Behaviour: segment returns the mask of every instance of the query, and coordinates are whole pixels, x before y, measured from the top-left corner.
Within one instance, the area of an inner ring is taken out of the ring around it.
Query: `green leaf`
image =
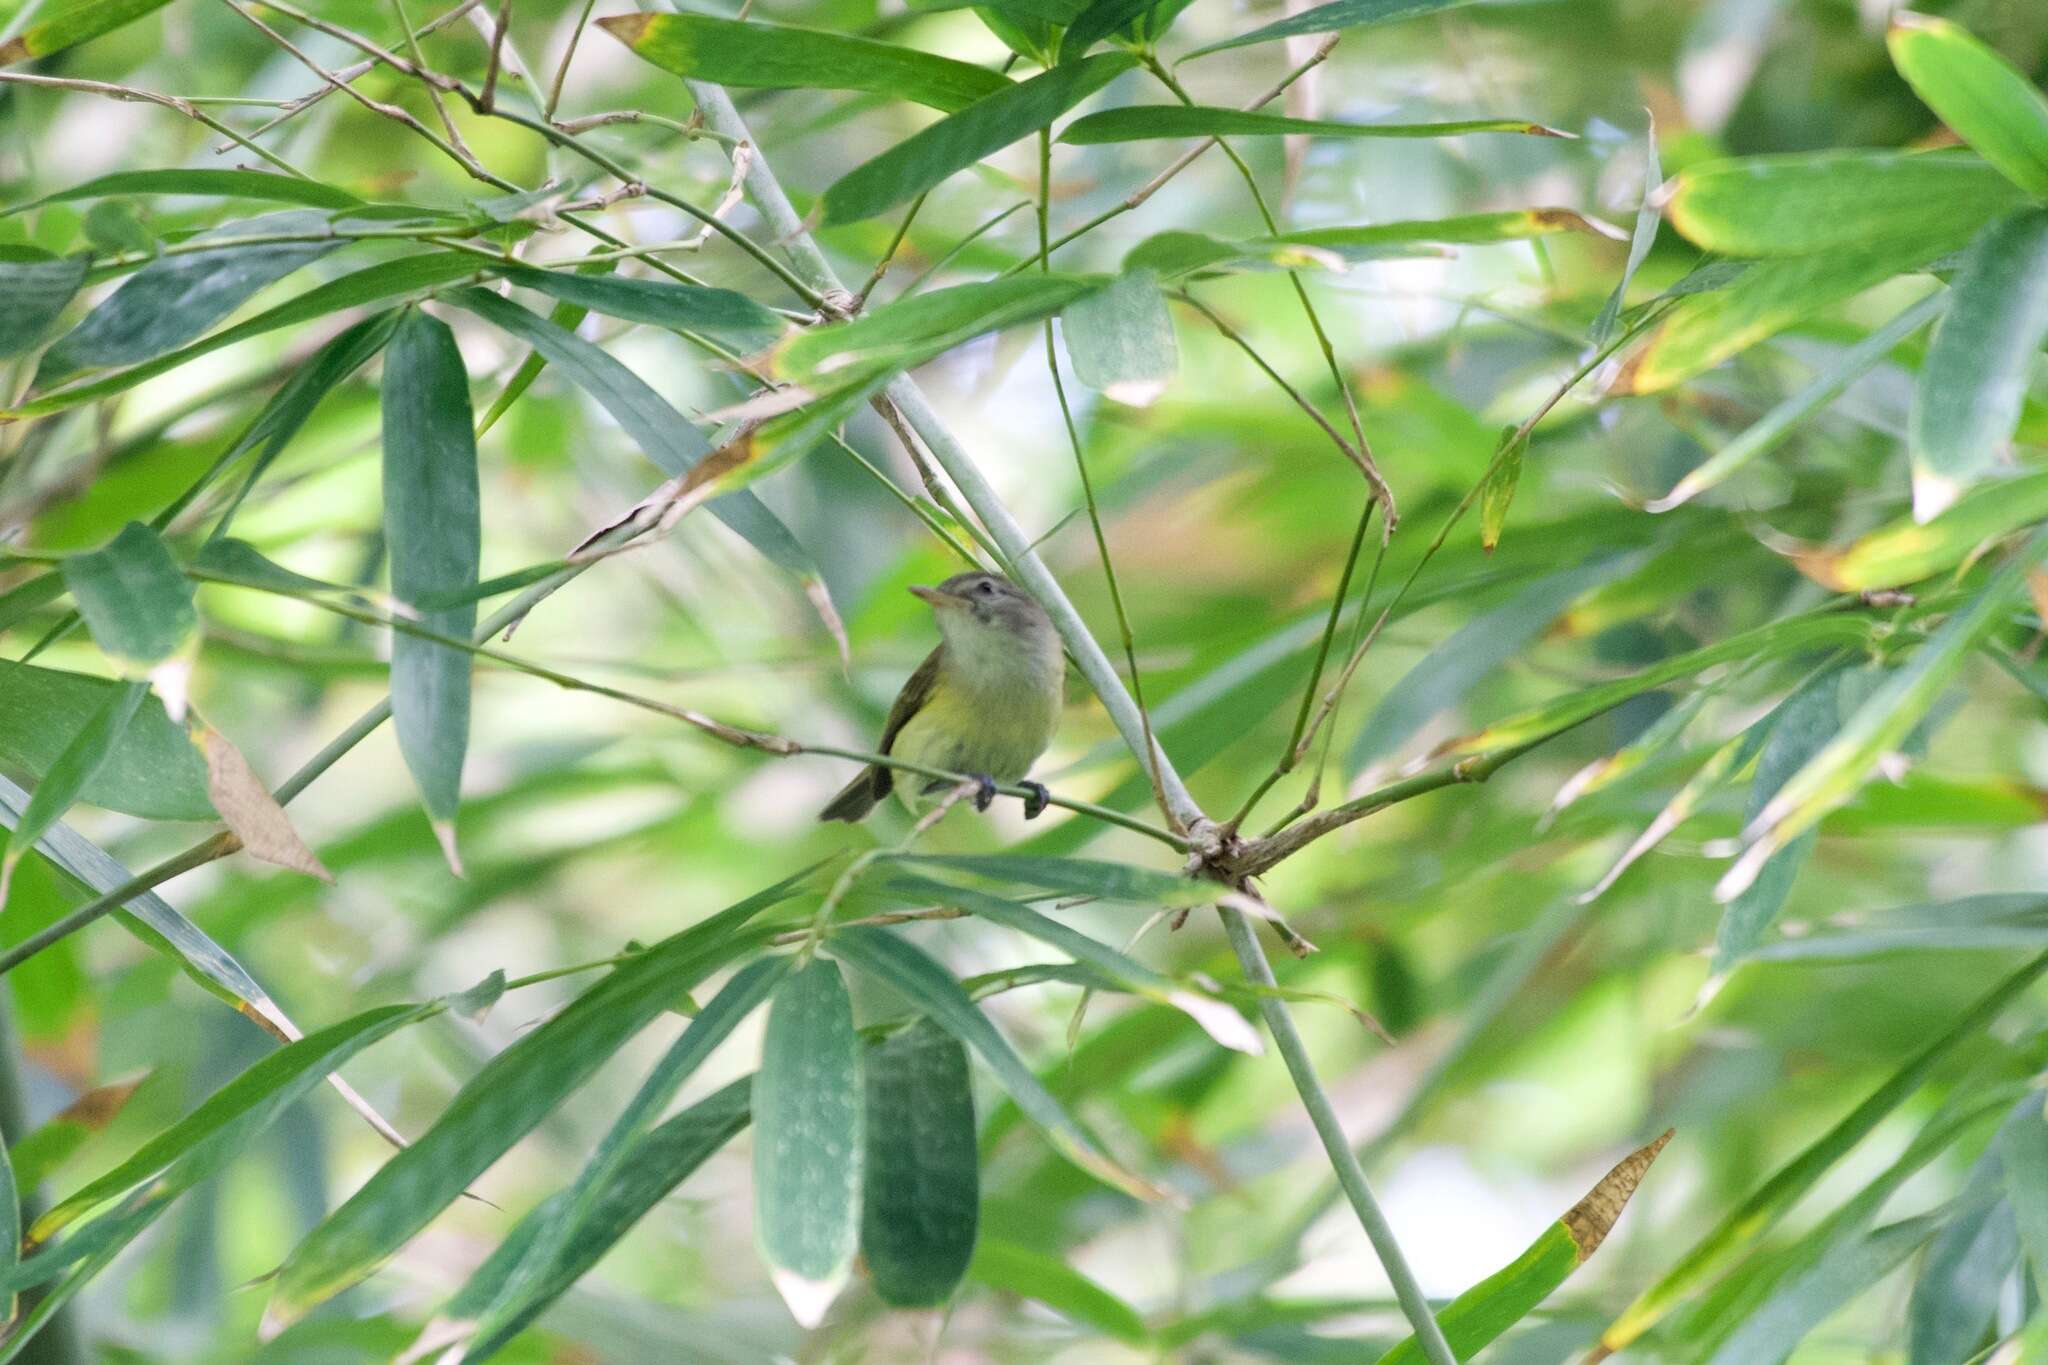
[[[901,878],[891,888],[912,901],[935,900],[969,910],[978,917],[1045,942],[1080,962],[1096,969],[1119,988],[1186,1013],[1220,1045],[1248,1055],[1263,1055],[1264,1047],[1258,1032],[1237,1010],[1219,1000],[1199,993],[1083,932],[1024,905],[975,890],[917,877]]]
[[[207,1098],[189,1114],[143,1144],[134,1154],[63,1200],[35,1222],[28,1235],[33,1243],[44,1243],[100,1206],[147,1185],[177,1183],[185,1187],[221,1167],[326,1075],[375,1042],[444,1008],[439,1004],[381,1006],[329,1026],[265,1056]],[[46,1279],[65,1262],[87,1252],[76,1236],[25,1262],[11,1282],[18,1289]]]
[[[1931,1240],[1915,1281],[1908,1311],[1908,1365],[1942,1365],[1946,1362],[1971,1359],[1991,1332],[2007,1279],[2018,1257],[2017,1231],[2011,1204],[2000,1199],[1960,1210]]]
[[[1987,227],[1968,247],[1953,277],[1950,305],[1932,340],[1916,386],[1909,426],[1915,518],[1925,523],[1942,512],[2001,460],[2017,426],[2026,392],[2048,332],[2048,210],[2038,209],[2012,215]]]
[[[2048,471],[1974,487],[1938,518],[1923,524],[1910,516],[1870,531],[1842,550],[1807,552],[1799,557],[1800,567],[1827,587],[1854,592],[1911,584],[1955,568],[1986,544],[2048,517]]]
[[[59,257],[36,256],[23,258],[0,256],[0,311],[10,319],[8,328],[0,336],[0,358],[17,354],[35,345],[83,285],[90,262],[86,255]]]
[[[598,25],[652,64],[680,76],[743,88],[852,90],[900,98],[951,112],[1011,86],[1007,77],[980,67],[883,42],[798,27],[722,19],[690,14],[629,14],[598,20]]]
[[[1130,1305],[1062,1261],[1007,1241],[984,1237],[974,1254],[969,1274],[980,1283],[1045,1304],[1072,1321],[1140,1350],[1149,1347],[1152,1335],[1138,1312]]]
[[[1849,962],[1905,953],[2026,949],[2038,951],[2048,947],[2048,899],[2032,894],[1997,894],[1855,914],[1837,922],[1753,948],[1745,960],[1779,962]]]
[[[1994,1146],[2003,1169],[2005,1193],[2013,1213],[2019,1242],[2032,1268],[2032,1279],[2037,1291],[2048,1282],[2048,1119],[2037,1096],[2030,1101],[2023,1099],[1999,1130]]]
[[[2046,953],[2001,982],[1941,1035],[1930,1041],[1866,1099],[1776,1172],[1735,1208],[1602,1332],[1599,1345],[1609,1354],[1628,1347],[1686,1297],[1742,1258],[1785,1213],[1888,1115],[1920,1088],[1943,1060],[1956,1049],[1977,1040],[2004,1009],[2048,969]]]
[[[473,587],[479,581],[480,529],[477,460],[466,372],[452,333],[444,323],[413,310],[400,323],[390,342],[382,391],[384,534],[389,549],[391,590],[402,603]],[[469,734],[472,655],[408,632],[394,632],[391,647],[391,704],[399,745],[452,866],[457,864],[453,828]],[[474,603],[419,612],[418,625],[434,634],[467,640],[474,631],[476,611]]]
[[[1533,1311],[1601,1245],[1672,1133],[1668,1132],[1628,1156],[1610,1170],[1586,1197],[1538,1236],[1517,1259],[1456,1298],[1435,1315],[1447,1342],[1459,1359],[1469,1359]],[[1381,1357],[1378,1365],[1423,1365],[1426,1357],[1412,1336]]]
[[[575,1181],[519,1225],[527,1250],[479,1309],[464,1359],[482,1360],[508,1342],[547,1308],[575,1277],[564,1273],[594,1263],[625,1230],[601,1212],[617,1198],[616,1187],[635,1182],[629,1164],[645,1159],[643,1146],[656,1120],[690,1076],[780,982],[791,964],[787,957],[765,957],[744,966],[692,1019],[682,1034],[652,1070],[585,1163]],[[482,1268],[458,1294],[449,1315],[468,1298],[481,1295]]]
[[[64,580],[99,648],[125,672],[146,673],[183,651],[193,639],[198,625],[193,589],[158,533],[139,522],[131,522],[104,549],[68,557],[63,563]],[[182,716],[182,696],[174,694],[168,698],[175,718]]]
[[[1624,555],[1546,575],[1503,604],[1477,616],[1425,656],[1385,694],[1346,753],[1346,768],[1353,773],[1396,752],[1432,719],[1451,708],[1543,632],[1580,594],[1636,566],[1638,557]]]
[[[1085,895],[1128,904],[1167,907],[1213,903],[1218,893],[1215,886],[1182,876],[1126,864],[1075,858],[1048,857],[1026,854],[975,854],[953,855],[898,854],[892,860],[917,868],[957,872],[1067,895]]]
[[[977,1241],[979,1209],[979,1153],[966,1054],[961,1042],[925,1018],[867,1047],[862,1065],[866,1084],[865,1152],[860,1251],[880,1299],[899,1308],[935,1307],[946,1303],[967,1273]]]
[[[478,271],[479,259],[467,253],[440,250],[398,258],[329,281],[274,307],[184,347],[109,376],[51,392],[0,413],[0,420],[40,416],[114,395],[222,347],[275,330],[318,319],[344,309],[382,301],[408,293],[422,292]]]
[[[1535,208],[1422,220],[1304,229],[1270,237],[1230,242],[1197,232],[1175,230],[1154,235],[1130,250],[1123,259],[1123,270],[1150,269],[1167,278],[1247,262],[1265,263],[1291,269],[1309,265],[1340,269],[1343,262],[1429,254],[1421,249],[1437,244],[1485,244],[1575,232],[1612,237],[1614,230],[1571,209]]]
[[[672,1001],[759,939],[744,929],[751,918],[789,894],[789,881],[747,899],[631,957],[559,1013],[488,1061],[457,1094],[431,1129],[388,1161],[361,1189],[301,1241],[279,1272],[264,1322],[274,1331],[364,1278],[394,1253]]]
[[[1418,124],[1363,124],[1299,118],[1227,108],[1179,105],[1125,106],[1088,115],[1069,124],[1057,140],[1068,145],[1095,145],[1161,139],[1237,136],[1277,136],[1300,135],[1348,138],[1436,138],[1478,133],[1506,133],[1554,137],[1570,136],[1527,120],[1495,119]]]
[[[1625,365],[1616,391],[1643,394],[1659,392],[1703,372],[1798,321],[1898,275],[1919,270],[1967,241],[1967,228],[1918,237],[1899,236],[1867,241],[1814,255],[1766,261],[1752,266],[1725,289],[1686,297],[1652,332],[1645,346]]]
[[[1894,13],[1886,41],[1894,65],[1919,96],[1961,138],[2020,187],[2037,197],[2048,197],[2048,100],[2020,70],[1957,24],[1944,19],[1901,11]]]
[[[658,280],[646,280],[521,267],[504,270],[502,277],[515,284],[604,315],[685,332],[695,332],[723,338],[749,351],[764,346],[782,333],[785,326],[775,313],[743,294],[730,290]]]
[[[1949,291],[1938,291],[1909,306],[1840,354],[1840,358],[1803,388],[1783,400],[1684,477],[1666,495],[1645,504],[1645,510],[1656,513],[1667,511],[1720,484],[1753,460],[1772,451],[1804,423],[1826,409],[1846,388],[1887,358],[1894,349],[1950,306]]]
[[[778,1290],[798,1322],[807,1329],[817,1326],[849,1275],[858,1244],[865,1118],[860,1045],[839,964],[816,958],[780,984],[770,1008],[752,1100],[756,1135],[753,1170],[756,1237]]]
[[[11,65],[31,58],[46,56],[113,31],[162,7],[168,0],[70,0],[43,19],[0,46],[0,66]]]
[[[1425,15],[1466,4],[1472,0],[1336,0],[1199,49],[1181,60],[1185,61],[1214,52],[1304,34],[1360,29]]]
[[[179,195],[274,201],[335,210],[350,210],[365,206],[357,196],[322,182],[268,172],[240,169],[204,169],[120,170],[23,203],[0,208],[0,219],[49,204],[122,195]]]
[[[975,102],[924,129],[840,178],[822,197],[826,225],[851,222],[876,215],[935,186],[954,173],[1051,124],[1060,115],[1135,65],[1135,58],[1123,53],[1107,53],[1062,65]]]
[[[1156,11],[1168,11],[1166,23],[1187,4],[1189,0],[1091,0],[1087,7],[1074,17],[1061,36],[1057,57],[1059,63],[1068,63],[1081,58],[1094,43],[1118,33],[1133,37],[1139,21]],[[1156,29],[1149,35],[1156,39],[1160,31]]]
[[[1148,406],[1167,389],[1179,364],[1173,323],[1155,274],[1140,269],[1116,276],[1107,286],[1079,298],[1064,309],[1060,329],[1077,379],[1115,401],[1137,407]]]
[[[113,751],[149,691],[146,682],[122,685],[101,709],[76,734],[48,770],[4,842],[4,856],[0,856],[0,909],[4,909],[15,865],[70,808]]]
[[[686,473],[712,452],[705,435],[644,381],[605,351],[548,319],[483,289],[452,290],[447,299],[525,341],[608,411],[656,466],[672,478]],[[819,581],[819,566],[781,520],[749,492],[740,489],[710,501],[709,510],[774,563],[808,582]],[[585,278],[585,283],[628,283]]]
[[[550,1265],[548,1278],[531,1292],[532,1314],[559,1299],[644,1217],[748,1124],[751,1077],[742,1077],[634,1140],[617,1163],[615,1178],[604,1183],[561,1257]],[[476,1271],[427,1333],[435,1337],[444,1325],[472,1323],[497,1299],[536,1243],[546,1221],[556,1216],[567,1197],[566,1191],[549,1198],[523,1218]],[[496,1347],[477,1342],[464,1351],[463,1361],[479,1361],[492,1354]],[[532,1318],[507,1324],[507,1334],[521,1330]]]
[[[1630,240],[1630,247],[1621,275],[1597,317],[1590,333],[1590,340],[1595,347],[1606,346],[1620,317],[1631,281],[1654,245],[1661,217],[1658,194],[1663,179],[1654,119],[1650,118],[1644,137],[1644,184],[1636,221]]]
[[[1064,1156],[1097,1177],[1137,1197],[1152,1198],[1153,1188],[1103,1157],[1085,1131],[1069,1116],[943,966],[909,942],[877,928],[855,926],[835,929],[830,940],[834,956],[887,984],[938,1025],[979,1053],[1021,1110],[1040,1126]]]
[[[1481,523],[1480,541],[1483,550],[1490,554],[1497,546],[1505,526],[1506,517],[1518,488],[1528,444],[1528,432],[1516,425],[1504,428],[1492,471],[1487,477],[1480,499]]]
[[[950,287],[897,299],[859,318],[842,323],[807,329],[788,340],[775,353],[773,367],[778,376],[816,391],[853,388],[919,364],[984,333],[1041,319],[1072,305],[1104,284],[1102,277],[1055,274],[1019,274],[1011,277]]]
[[[77,799],[144,819],[203,821],[216,818],[207,794],[205,765],[186,739],[183,729],[169,720],[160,701],[147,698]],[[0,760],[39,778],[49,773],[67,744],[123,691],[122,682],[13,663],[0,666]]]
[[[205,233],[203,240],[222,243],[217,248],[161,257],[142,267],[45,352],[37,378],[42,383],[82,369],[131,364],[159,357],[201,335],[261,290],[344,244],[339,240],[234,246],[233,238],[256,235],[317,232],[329,227],[325,214],[304,209],[241,221]]]
[[[1715,161],[1687,169],[1676,176],[1667,211],[1678,230],[1703,249],[1733,256],[1777,257],[1866,248],[1874,242],[1931,238],[1964,241],[1985,223],[2024,205],[2025,197],[1991,166],[1968,154],[1825,151]]]
[[[1782,1288],[1745,1319],[1709,1359],[1708,1365],[1750,1365],[1753,1361],[1784,1360],[1798,1343],[1830,1316],[1877,1283],[1927,1243],[1941,1225],[1944,1216],[1938,1212],[1900,1221],[1829,1249],[1813,1268]]]
[[[1716,896],[1725,901],[1742,892],[1770,856],[1849,798],[1882,756],[1900,746],[1951,683],[1977,647],[2001,623],[2010,605],[2023,595],[2026,572],[2048,552],[2048,529],[2038,532],[2000,568],[1964,609],[1956,613],[1862,704],[1825,748],[1811,758],[1745,827],[1745,850],[1716,887]]]

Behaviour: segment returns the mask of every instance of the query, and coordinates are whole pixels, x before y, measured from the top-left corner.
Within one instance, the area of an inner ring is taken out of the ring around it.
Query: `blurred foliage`
[[[2027,0],[1930,0],[1912,17],[1851,0],[1518,0],[1277,6],[799,1],[644,22],[614,2],[483,4],[0,1],[0,810],[10,831],[0,943],[13,1024],[0,1071],[10,1328],[0,1358],[55,1361],[1276,1360],[1424,1360],[1257,1018],[1281,997],[1460,1359],[2000,1363],[2046,1358],[2046,887],[2048,519],[2048,8]],[[910,370],[1128,680],[1200,808],[1272,839],[1211,858],[1318,950],[1248,983],[1125,736],[1079,678],[1040,777],[1064,803],[1029,825],[1008,797],[917,835],[894,807],[857,829],[815,823],[935,634],[907,592],[989,552],[976,494],[917,462],[869,401]],[[738,146],[687,80],[725,80],[758,145]],[[747,168],[788,190],[804,230],[740,192]],[[867,312],[820,295],[812,237]],[[1400,514],[1364,521],[1375,463]],[[1653,1171],[1627,1155],[1676,1128]]]

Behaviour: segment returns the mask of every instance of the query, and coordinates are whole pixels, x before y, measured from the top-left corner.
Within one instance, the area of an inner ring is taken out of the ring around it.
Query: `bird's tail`
[[[869,767],[862,770],[819,814],[820,821],[859,822],[869,814],[878,802],[887,796],[892,786],[888,769]]]

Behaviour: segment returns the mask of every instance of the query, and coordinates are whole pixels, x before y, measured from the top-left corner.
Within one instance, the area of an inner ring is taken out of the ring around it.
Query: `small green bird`
[[[932,606],[943,640],[909,678],[893,704],[879,743],[879,751],[913,762],[982,778],[976,808],[985,811],[995,795],[994,784],[1020,781],[1049,744],[1057,728],[1063,697],[1065,664],[1059,638],[1046,612],[1028,594],[1000,575],[970,571],[950,578],[935,588],[915,585],[909,591]],[[860,821],[895,788],[893,769],[870,765],[821,811],[820,820]],[[898,795],[914,815],[950,784],[912,778]],[[1041,783],[1022,782],[1033,793],[1025,802],[1026,818],[1036,818],[1050,797]]]

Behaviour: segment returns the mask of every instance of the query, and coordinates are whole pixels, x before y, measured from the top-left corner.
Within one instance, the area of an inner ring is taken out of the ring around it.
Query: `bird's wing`
[[[878,746],[881,753],[890,753],[895,739],[904,726],[922,709],[936,688],[943,645],[932,651],[912,674],[896,697],[886,721]]]

